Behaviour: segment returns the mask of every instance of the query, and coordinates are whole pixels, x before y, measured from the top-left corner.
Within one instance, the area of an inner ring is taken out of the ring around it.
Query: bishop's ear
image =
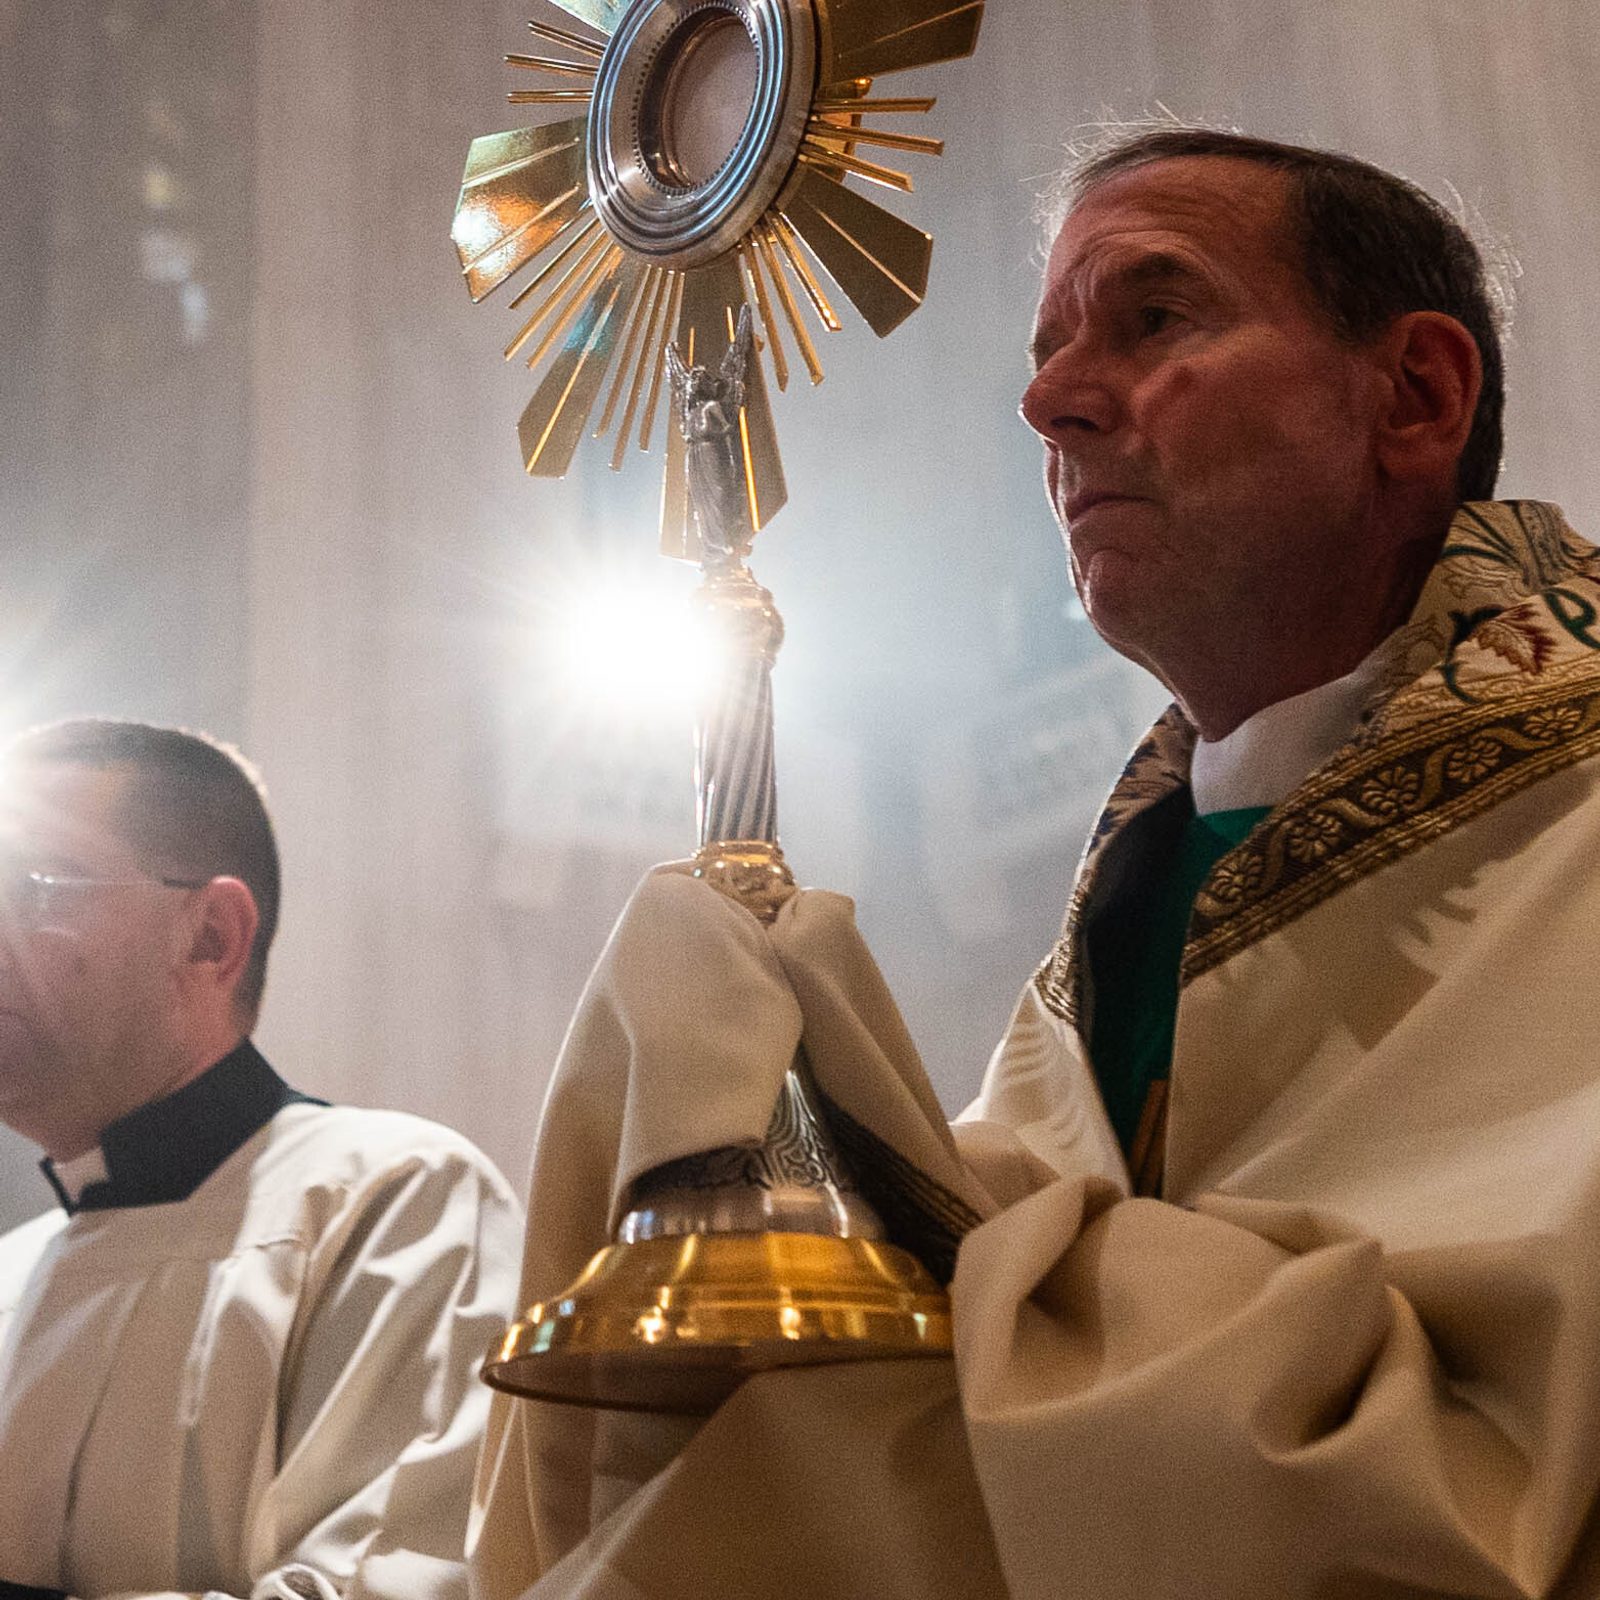
[[[1377,443],[1380,467],[1393,482],[1420,484],[1433,480],[1452,483],[1471,429],[1482,384],[1482,360],[1474,338],[1463,324],[1442,312],[1420,311],[1400,315],[1375,342],[1375,353],[1388,380],[1385,405],[1380,416]]]
[[[235,877],[217,876],[195,891],[198,905],[191,925],[193,931],[186,959],[188,976],[202,985],[232,993],[246,968],[259,919],[255,898],[246,884]]]

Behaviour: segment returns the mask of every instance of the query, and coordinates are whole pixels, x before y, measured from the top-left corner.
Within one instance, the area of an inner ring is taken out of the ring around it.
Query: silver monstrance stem
[[[750,545],[737,426],[753,335],[746,307],[733,345],[717,370],[684,366],[674,349],[668,350],[675,411],[687,443],[689,493],[702,548],[702,582],[694,601],[724,647],[724,666],[695,730],[698,850],[694,873],[768,922],[795,888],[778,843],[771,671],[783,639],[783,623],[769,593],[744,564]],[[714,1149],[669,1163],[640,1178],[617,1237],[626,1241],[695,1233],[780,1231],[882,1239],[886,1229],[852,1181],[821,1114],[803,1052],[796,1052],[761,1146]]]
[[[703,583],[695,598],[705,624],[723,634],[728,658],[714,697],[703,707],[696,731],[697,845],[702,850],[725,841],[762,842],[777,846],[774,735],[771,671],[783,639],[783,624],[770,596],[741,561],[729,572],[703,565]]]

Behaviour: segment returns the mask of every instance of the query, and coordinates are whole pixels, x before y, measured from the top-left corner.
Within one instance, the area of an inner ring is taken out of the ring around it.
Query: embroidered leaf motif
[[[1549,642],[1528,622],[1502,615],[1482,623],[1473,634],[1474,642],[1497,655],[1524,673],[1537,673],[1542,669],[1552,650]]]
[[[1479,628],[1496,617],[1500,608],[1488,605],[1471,611],[1452,609],[1449,614],[1451,627],[1450,650],[1473,636]]]

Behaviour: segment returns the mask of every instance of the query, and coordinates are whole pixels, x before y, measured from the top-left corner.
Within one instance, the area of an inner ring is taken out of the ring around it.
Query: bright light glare
[[[682,599],[675,604],[659,593],[608,589],[577,594],[565,605],[552,633],[553,666],[567,695],[592,710],[619,713],[680,711],[690,715],[716,681],[721,654],[705,623]]]

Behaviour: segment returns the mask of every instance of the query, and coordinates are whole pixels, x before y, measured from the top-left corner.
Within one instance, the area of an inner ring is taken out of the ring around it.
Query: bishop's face
[[[1162,675],[1162,659],[1292,593],[1362,581],[1364,529],[1376,483],[1374,368],[1358,348],[1338,338],[1309,294],[1286,223],[1282,175],[1232,157],[1168,159],[1117,175],[1091,189],[1068,216],[1050,254],[1034,339],[1035,374],[1022,400],[1022,415],[1045,441],[1047,491],[1067,540],[1073,577],[1089,618],[1109,643]]]
[[[172,1047],[174,976],[183,935],[183,891],[162,886],[156,871],[120,836],[119,816],[127,773],[65,764],[21,765],[0,773],[0,1119],[61,1157],[92,1147],[103,1124],[143,1101],[146,1081]]]

